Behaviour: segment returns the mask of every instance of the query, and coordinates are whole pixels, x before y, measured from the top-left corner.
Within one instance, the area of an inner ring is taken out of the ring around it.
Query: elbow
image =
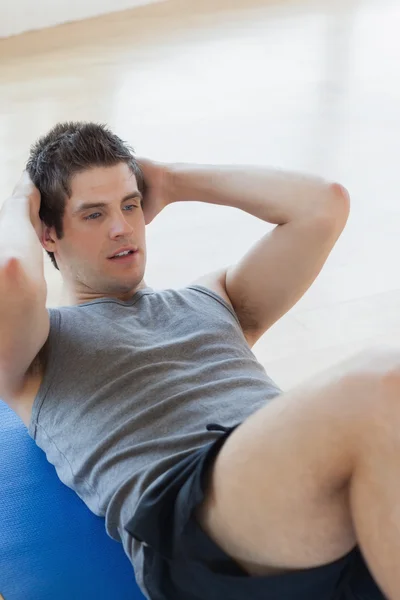
[[[325,219],[339,229],[343,229],[345,226],[349,217],[350,211],[350,195],[347,189],[342,185],[338,183],[329,183],[327,185],[326,194],[324,194],[323,208],[322,213]]]
[[[348,218],[350,211],[350,195],[347,189],[342,185],[338,183],[332,183],[328,185],[329,189],[329,193],[328,194],[330,198],[330,205],[332,205],[331,210],[335,210],[345,214]]]
[[[350,196],[346,188],[340,184],[336,183],[326,183],[319,191],[318,200],[314,204],[312,210],[308,210],[305,216],[307,220],[312,219],[313,223],[328,236],[333,235],[337,238],[343,231],[347,223],[350,212]]]
[[[341,184],[337,183],[333,183],[329,185],[330,193],[335,200],[336,204],[342,205],[344,210],[348,213],[350,212],[350,195],[348,190]]]

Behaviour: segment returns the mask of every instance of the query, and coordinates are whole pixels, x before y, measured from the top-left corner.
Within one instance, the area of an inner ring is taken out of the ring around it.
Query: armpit
[[[47,340],[41,349],[32,362],[27,371],[27,376],[35,376],[39,375],[43,373],[47,363],[48,355],[48,343]]]

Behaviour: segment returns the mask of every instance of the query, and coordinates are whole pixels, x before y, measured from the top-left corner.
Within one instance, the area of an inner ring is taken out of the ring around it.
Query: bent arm
[[[229,267],[223,276],[219,275],[214,284],[220,286],[229,298],[238,316],[249,343],[253,344],[282,316],[299,300],[317,277],[345,226],[349,215],[350,201],[347,190],[340,184],[328,182],[316,177],[260,167],[211,167],[182,165],[172,168],[173,191],[170,195],[174,201],[194,200],[237,208],[276,226],[251,248],[238,263]]]
[[[26,372],[46,340],[49,332],[49,319],[46,307],[47,286],[44,275],[43,251],[36,231],[31,221],[31,205],[29,196],[18,193],[5,202],[0,212],[0,397],[7,401],[22,383]]]

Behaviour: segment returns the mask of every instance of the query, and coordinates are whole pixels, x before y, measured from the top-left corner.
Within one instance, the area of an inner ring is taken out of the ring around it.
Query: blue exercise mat
[[[0,399],[0,593],[8,600],[143,600],[143,596],[136,584],[132,567],[120,544],[109,538],[105,531],[104,520],[93,515],[75,493],[59,481],[53,466],[48,463],[44,454],[28,435],[26,428],[11,410]]]

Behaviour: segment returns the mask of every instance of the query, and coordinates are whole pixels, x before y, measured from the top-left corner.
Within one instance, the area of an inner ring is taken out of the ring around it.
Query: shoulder
[[[206,274],[193,281],[191,285],[200,285],[209,289],[214,292],[220,296],[233,308],[232,303],[227,293],[226,288],[226,277],[227,269],[220,269],[220,270]]]
[[[19,388],[10,398],[4,399],[8,405],[21,419],[27,427],[29,427],[34,401],[42,383],[47,363],[48,344],[46,342],[33,361],[26,372]]]
[[[253,332],[254,328],[254,324],[251,312],[248,311],[246,305],[240,306],[234,306],[228,294],[226,287],[226,283],[227,269],[220,269],[220,270],[206,274],[194,281],[191,285],[200,285],[213,291],[225,300],[235,313],[237,317],[246,340],[250,348],[252,348],[257,340],[254,336]]]

